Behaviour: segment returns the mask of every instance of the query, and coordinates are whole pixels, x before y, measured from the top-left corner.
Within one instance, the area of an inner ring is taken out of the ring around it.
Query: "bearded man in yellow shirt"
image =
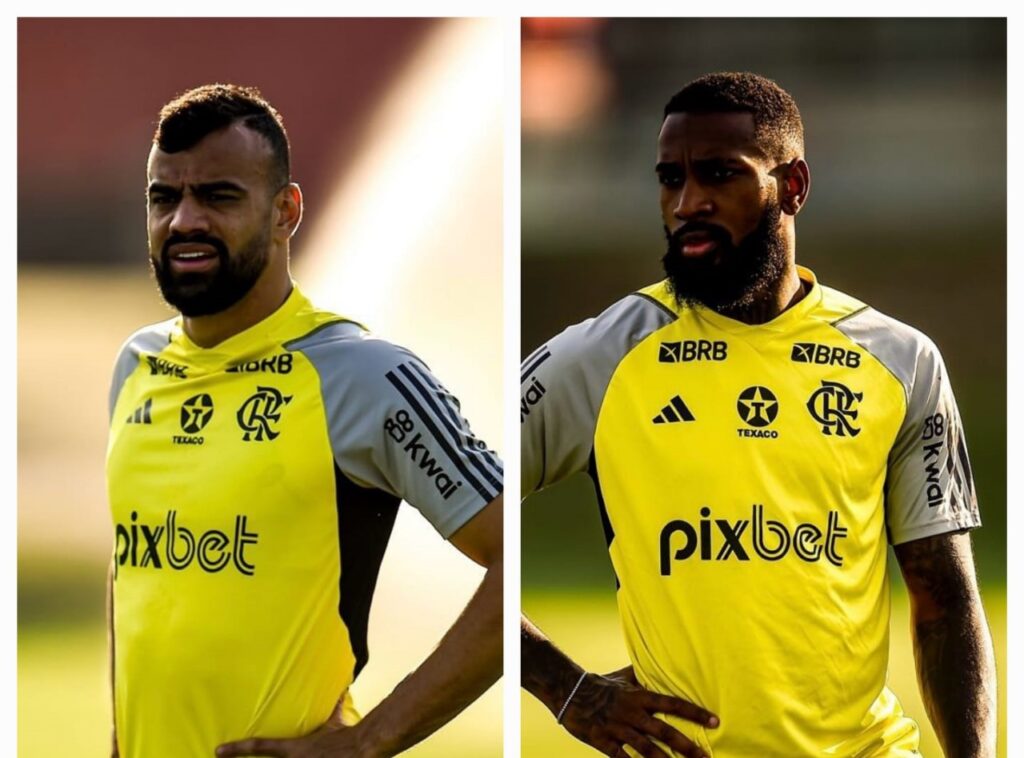
[[[302,194],[290,175],[288,142],[281,117],[254,89],[212,84],[186,92],[163,108],[149,158],[147,196],[150,260],[162,295],[182,316],[135,332],[117,359],[110,397],[111,423],[107,460],[108,487],[115,537],[111,587],[115,732],[114,752],[126,758],[201,756],[383,756],[396,754],[434,732],[486,690],[499,676],[501,664],[502,463],[470,430],[455,399],[413,353],[373,336],[355,321],[314,307],[288,274],[289,242],[302,216]],[[360,721],[348,689],[368,658],[367,623],[377,573],[401,499],[413,504],[452,545],[488,569],[477,593],[431,655]]]
[[[790,94],[757,74],[707,74],[686,85],[665,107],[655,166],[666,235],[665,280],[626,297],[595,318],[568,328],[530,355],[522,365],[522,490],[524,496],[584,470],[593,478],[618,588],[617,599],[631,666],[609,677],[585,672],[525,619],[522,637],[523,686],[539,698],[572,735],[610,756],[916,756],[919,732],[886,685],[889,623],[887,543],[892,543],[910,593],[917,663],[924,700],[948,756],[995,755],[995,678],[992,646],[980,601],[967,531],[981,524],[960,418],[942,358],[927,336],[820,282],[796,261],[795,219],[811,189],[800,114]]]

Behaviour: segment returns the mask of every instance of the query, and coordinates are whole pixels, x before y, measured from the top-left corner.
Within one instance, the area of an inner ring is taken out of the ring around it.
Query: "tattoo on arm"
[[[533,623],[523,616],[521,620],[521,683],[524,688],[544,703],[546,707],[556,715],[584,671],[553,644]]]
[[[947,756],[978,758],[995,755],[996,682],[992,644],[977,586],[969,537],[966,533],[951,533],[922,539],[896,546],[895,551],[910,595],[913,638],[919,683],[928,714]]]

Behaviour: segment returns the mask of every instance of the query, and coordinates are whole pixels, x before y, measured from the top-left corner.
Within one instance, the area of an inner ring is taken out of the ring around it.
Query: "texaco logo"
[[[770,425],[775,419],[778,413],[779,405],[776,397],[771,390],[761,386],[752,386],[741,392],[737,402],[737,409],[740,417],[747,425],[757,428],[762,428]]]
[[[210,395],[205,393],[191,397],[182,404],[180,415],[180,423],[182,430],[188,434],[197,434],[209,423],[214,411],[213,401]]]

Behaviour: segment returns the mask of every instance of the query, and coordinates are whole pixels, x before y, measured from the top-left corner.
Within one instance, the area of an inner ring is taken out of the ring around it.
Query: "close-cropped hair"
[[[265,138],[272,151],[271,181],[274,192],[290,182],[290,145],[281,115],[263,97],[257,88],[218,83],[193,88],[179,95],[161,109],[153,141],[163,152],[172,153],[190,149],[209,134],[239,121]]]
[[[755,137],[764,152],[772,159],[781,162],[804,156],[803,123],[797,106],[791,95],[771,79],[748,72],[721,72],[704,75],[688,83],[670,99],[664,108],[664,117],[677,113],[691,113],[698,114],[732,112],[751,113],[755,126]]]

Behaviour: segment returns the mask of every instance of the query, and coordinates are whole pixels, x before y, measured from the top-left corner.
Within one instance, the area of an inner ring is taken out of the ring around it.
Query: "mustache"
[[[215,249],[219,257],[223,260],[228,257],[228,249],[225,243],[217,237],[201,233],[187,235],[175,234],[171,234],[165,241],[161,250],[161,260],[165,265],[169,256],[169,248],[173,245],[181,243],[199,243],[209,245]]]
[[[687,234],[700,232],[705,234],[712,240],[724,247],[732,245],[732,239],[729,233],[723,228],[710,223],[699,221],[693,221],[685,224],[674,231],[670,232],[666,226],[664,229],[666,238],[671,246],[677,249],[682,246],[682,237]]]

